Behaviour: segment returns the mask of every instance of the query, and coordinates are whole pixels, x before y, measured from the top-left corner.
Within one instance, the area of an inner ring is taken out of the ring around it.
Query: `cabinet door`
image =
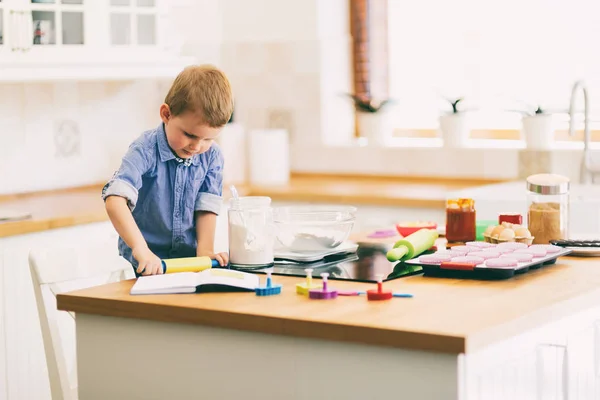
[[[0,3],[12,2],[10,8],[20,16],[15,19],[15,26],[10,27],[9,33],[20,38],[24,49],[18,59],[21,63],[38,62],[74,63],[86,65],[92,62],[105,61],[118,63],[124,61],[121,57],[132,60],[149,57],[159,59],[158,51],[163,43],[160,33],[165,19],[165,9],[158,0],[2,0]]]
[[[138,62],[142,60],[151,61],[159,61],[162,54],[164,39],[162,33],[164,29],[163,23],[165,13],[159,0],[107,0],[109,3],[107,11],[108,17],[106,21],[108,29],[107,43],[116,56],[122,59]]]
[[[13,33],[22,16],[16,13],[14,9],[14,0],[0,0],[0,59],[4,62],[9,62],[13,60],[20,46],[19,42],[20,38]]]
[[[4,275],[3,260],[2,253],[3,255],[3,247],[0,241],[0,400],[8,400],[8,394],[7,389],[8,383],[6,379],[7,375],[7,364],[5,330],[6,330],[5,315],[4,311],[5,307]]]
[[[596,320],[587,324],[583,329],[574,332],[569,335],[567,345],[568,373],[567,391],[569,399],[596,399],[600,398],[600,370],[599,347],[600,321]]]
[[[19,63],[35,63],[40,64],[40,59],[49,64],[56,63],[85,63],[93,54],[90,48],[94,45],[89,41],[94,36],[89,34],[93,28],[94,3],[90,0],[22,0],[18,11],[24,14],[17,29],[17,33],[25,37],[26,46],[19,58]]]

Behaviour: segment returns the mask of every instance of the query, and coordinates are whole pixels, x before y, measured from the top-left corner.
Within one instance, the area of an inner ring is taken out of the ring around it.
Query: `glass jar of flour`
[[[230,265],[242,267],[252,267],[269,266],[274,263],[274,238],[273,211],[271,205],[271,197],[249,196],[230,199],[228,214],[229,244]]]
[[[527,181],[528,213],[527,223],[529,231],[534,238],[532,243],[539,244],[547,244],[552,240],[568,239],[569,235],[569,210],[570,206],[569,193],[569,179],[563,176],[554,174],[539,174],[528,176]]]

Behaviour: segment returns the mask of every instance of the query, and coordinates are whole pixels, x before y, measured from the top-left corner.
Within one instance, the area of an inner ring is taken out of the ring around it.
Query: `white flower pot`
[[[467,113],[463,112],[448,114],[439,117],[439,121],[443,142],[445,147],[456,148],[465,147],[468,141],[470,133],[470,127]]]
[[[552,114],[536,114],[531,116],[524,116],[522,119],[522,130],[526,145],[527,148],[533,150],[547,150],[553,148],[555,130],[554,129],[553,118]]]
[[[367,138],[369,145],[378,145],[385,146],[393,136],[393,128],[391,118],[390,119],[391,113],[383,111],[373,113],[365,112],[358,112],[357,117],[358,131],[361,137]]]

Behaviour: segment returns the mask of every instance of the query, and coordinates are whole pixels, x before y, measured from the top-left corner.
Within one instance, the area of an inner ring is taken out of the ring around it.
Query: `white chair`
[[[84,288],[134,277],[132,266],[117,255],[116,242],[111,242],[79,249],[69,248],[56,248],[32,250],[29,254],[29,264],[39,317],[49,378],[52,400],[74,400],[78,399],[75,355],[74,314],[56,310],[56,295],[62,292]],[[64,345],[72,349],[71,357],[67,357]],[[70,360],[71,368],[67,367]],[[65,341],[65,337],[71,338]]]

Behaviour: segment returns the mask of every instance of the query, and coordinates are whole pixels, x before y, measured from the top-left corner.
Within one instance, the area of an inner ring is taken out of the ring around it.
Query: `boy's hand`
[[[163,274],[163,269],[161,261],[155,254],[146,247],[139,249],[133,249],[133,255],[138,262],[137,274],[150,275]]]
[[[224,267],[228,265],[229,261],[229,257],[227,252],[219,253],[215,253],[202,251],[198,250],[197,252],[197,256],[199,257],[203,256],[207,256],[218,261],[220,265],[220,266]]]

